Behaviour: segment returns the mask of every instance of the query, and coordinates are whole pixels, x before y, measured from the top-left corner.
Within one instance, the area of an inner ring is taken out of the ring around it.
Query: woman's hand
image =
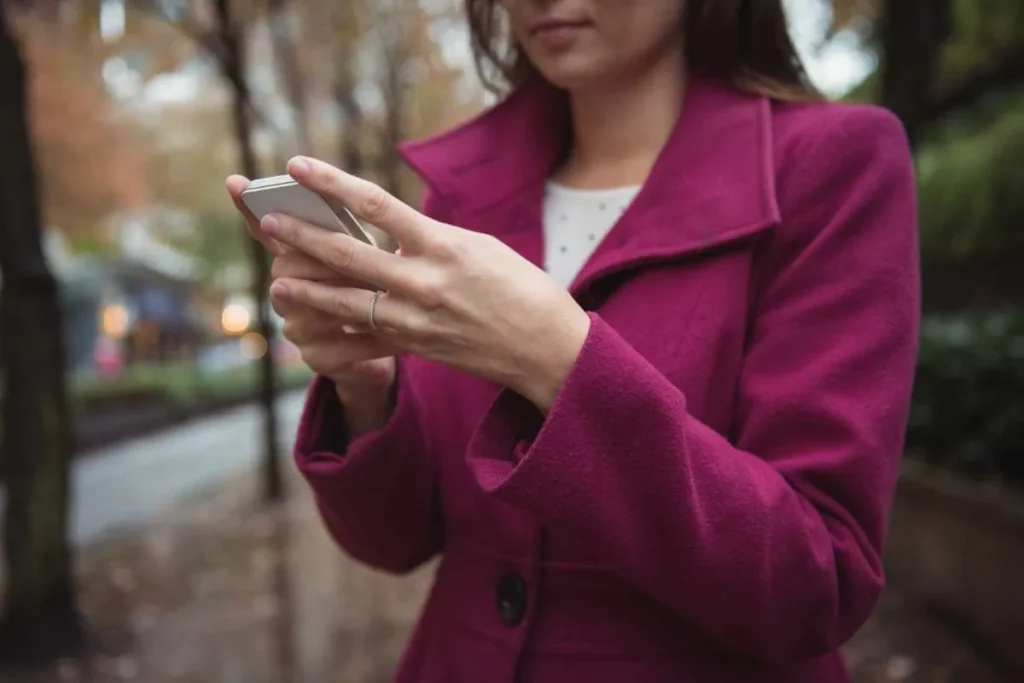
[[[396,373],[395,347],[355,326],[349,326],[330,314],[299,302],[272,296],[271,303],[284,320],[283,335],[299,348],[303,360],[311,369],[331,380],[342,403],[353,435],[375,430],[385,424],[390,413],[390,400]],[[275,258],[272,270],[273,278],[290,278],[332,286],[359,287],[358,283],[342,276],[303,254],[294,251]]]
[[[384,427],[391,412],[391,396],[396,373],[395,347],[357,327],[349,327],[330,314],[295,301],[284,301],[272,296],[271,303],[284,320],[283,335],[298,348],[304,362],[315,372],[333,381],[339,399],[344,407],[350,435],[354,436]],[[356,287],[365,286],[326,267],[322,263],[294,250],[288,250],[262,231],[258,221],[241,202],[241,194],[250,181],[240,176],[231,176],[227,182],[229,194],[246,220],[249,231],[266,249],[276,256],[272,268],[272,278],[294,278],[336,286]]]
[[[277,257],[285,252],[281,245],[262,231],[259,220],[249,211],[242,200],[242,194],[249,185],[251,180],[239,175],[230,175],[226,181],[226,187],[235,206],[245,219],[247,227],[252,237],[262,244],[266,250]]]
[[[589,330],[589,317],[561,285],[494,237],[437,222],[407,206],[373,184],[315,160],[300,157],[289,164],[289,173],[301,184],[344,206],[399,241],[400,255],[373,248],[347,236],[325,231],[285,215],[269,215],[261,222],[262,233],[293,250],[310,256],[341,275],[386,291],[373,302],[373,292],[354,287],[339,287],[309,278],[282,276],[270,288],[275,301],[288,305],[299,305],[327,313],[345,325],[370,325],[372,304],[373,336],[416,355],[453,366],[509,387],[547,411],[578,355]]]

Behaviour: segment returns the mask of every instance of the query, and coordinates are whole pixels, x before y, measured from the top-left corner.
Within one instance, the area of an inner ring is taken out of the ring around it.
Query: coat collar
[[[748,235],[780,221],[775,192],[770,100],[744,94],[715,79],[693,76],[680,117],[639,194],[579,275],[574,289],[606,273],[632,263],[680,256]],[[568,122],[568,99],[562,91],[539,79],[518,88],[502,102],[471,121],[447,133],[421,141],[404,144],[399,151],[429,186],[467,216],[497,204],[521,198],[535,208],[534,220],[499,221],[494,231],[500,238],[522,230],[537,231],[544,183],[560,154]],[[538,258],[536,245],[532,245],[530,257]]]

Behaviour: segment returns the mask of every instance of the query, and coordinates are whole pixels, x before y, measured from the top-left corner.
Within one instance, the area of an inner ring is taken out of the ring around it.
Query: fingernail
[[[279,222],[277,218],[271,214],[264,216],[260,222],[261,229],[266,233],[272,235],[276,235],[279,230]]]
[[[308,173],[310,169],[309,161],[305,157],[296,157],[291,160],[288,165],[289,173],[294,177],[304,175]]]
[[[288,290],[285,284],[279,281],[275,281],[270,288],[270,294],[275,297],[284,298],[288,296]]]

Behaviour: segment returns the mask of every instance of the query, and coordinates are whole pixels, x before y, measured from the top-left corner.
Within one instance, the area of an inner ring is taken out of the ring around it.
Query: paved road
[[[118,528],[136,525],[160,509],[228,475],[256,464],[260,452],[258,407],[245,406],[209,418],[190,422],[182,426],[126,442],[81,459],[75,463],[72,475],[73,514],[72,519],[72,538],[76,544],[84,544]],[[282,447],[290,449],[302,403],[302,391],[283,395],[279,402],[278,413],[281,419]],[[0,504],[4,501],[0,489]]]

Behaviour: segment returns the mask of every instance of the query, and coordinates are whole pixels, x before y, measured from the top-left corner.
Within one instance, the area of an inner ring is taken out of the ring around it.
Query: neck
[[[573,138],[570,152],[565,164],[556,175],[556,179],[569,186],[585,188],[601,188],[641,184],[645,180],[676,124],[683,102],[685,87],[685,70],[680,59],[665,59],[660,67],[649,71],[644,77],[608,84],[589,90],[572,91],[570,95]]]

